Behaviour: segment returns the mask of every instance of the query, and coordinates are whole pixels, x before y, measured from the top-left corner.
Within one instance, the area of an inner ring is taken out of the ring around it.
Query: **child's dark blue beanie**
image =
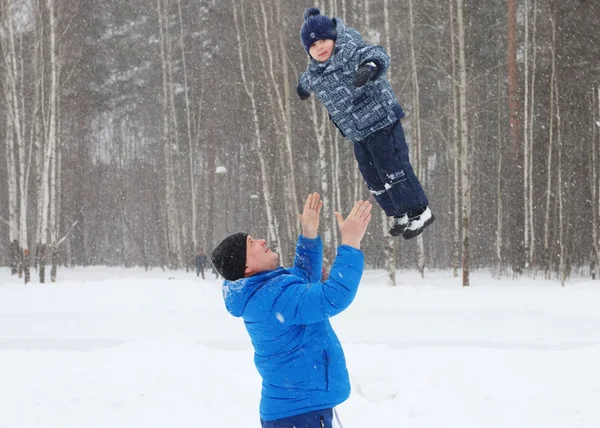
[[[337,37],[337,31],[334,21],[328,17],[320,14],[320,10],[317,8],[307,8],[304,12],[304,23],[301,30],[301,40],[307,52],[308,52],[312,44],[319,40],[331,39],[335,41]]]

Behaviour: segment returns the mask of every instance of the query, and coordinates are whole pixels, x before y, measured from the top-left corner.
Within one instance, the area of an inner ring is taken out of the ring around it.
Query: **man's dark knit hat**
[[[246,246],[248,234],[239,232],[229,236],[222,241],[211,253],[211,258],[213,265],[220,274],[227,280],[234,281],[244,277],[246,265]]]
[[[301,40],[308,53],[312,44],[319,40],[331,39],[336,42],[337,32],[335,22],[327,16],[320,14],[320,10],[317,8],[307,8],[304,12],[304,23],[301,30]]]

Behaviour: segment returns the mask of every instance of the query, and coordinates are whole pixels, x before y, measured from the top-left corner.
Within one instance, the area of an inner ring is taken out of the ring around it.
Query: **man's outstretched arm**
[[[281,324],[300,325],[315,323],[338,314],[348,307],[355,297],[364,267],[364,257],[360,249],[360,244],[371,218],[370,213],[372,206],[369,202],[358,201],[345,221],[340,214],[336,213],[342,238],[342,242],[328,278],[325,282],[295,283],[285,287],[274,301],[271,313]]]
[[[322,206],[322,202],[319,193],[315,192],[308,195],[304,205],[303,213],[298,216],[302,226],[302,234],[299,238],[297,243],[293,269],[291,269],[293,273],[302,277],[311,282],[316,282],[320,281],[322,269],[323,255],[323,251],[322,242],[318,235],[318,231],[320,220],[320,213]]]

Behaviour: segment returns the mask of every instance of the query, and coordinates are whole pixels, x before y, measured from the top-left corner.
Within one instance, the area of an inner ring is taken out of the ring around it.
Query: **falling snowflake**
[[[285,320],[284,317],[281,313],[277,312],[276,315],[277,320],[281,323],[283,324]]]

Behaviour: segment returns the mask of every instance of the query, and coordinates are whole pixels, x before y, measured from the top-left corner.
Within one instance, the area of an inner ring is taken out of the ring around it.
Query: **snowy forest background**
[[[332,211],[347,212],[355,200],[370,196],[356,167],[351,144],[340,137],[315,97],[303,103],[295,95],[297,80],[309,60],[298,38],[304,7],[316,6],[362,32],[369,42],[384,45],[393,57],[389,77],[408,116],[403,120],[415,168],[429,196],[437,220],[420,238],[410,241],[388,238],[386,220],[378,207],[363,246],[369,267],[388,270],[393,283],[395,268],[462,270],[467,284],[469,268],[493,268],[497,274],[536,274],[565,279],[575,270],[592,278],[599,273],[600,137],[600,4],[589,0],[445,0],[334,0],[317,2],[282,0],[126,0],[0,0],[0,265],[9,265],[27,281],[36,266],[42,282],[47,279],[44,264],[52,265],[51,277],[55,278],[58,266],[93,265],[161,267],[168,270],[191,267],[197,247],[209,252],[225,235],[242,229],[267,240],[289,263],[299,229],[297,216],[307,192],[320,191],[325,201],[321,227],[328,262],[339,240]]]

